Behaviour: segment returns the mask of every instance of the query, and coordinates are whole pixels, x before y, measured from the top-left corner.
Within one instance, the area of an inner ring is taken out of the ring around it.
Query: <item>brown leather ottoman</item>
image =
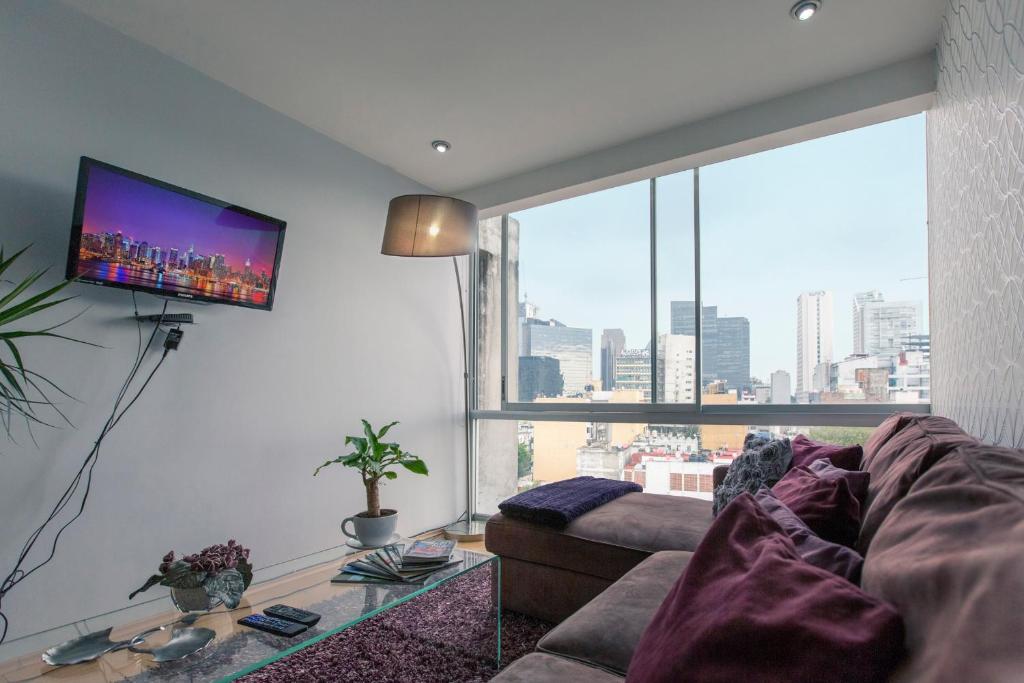
[[[712,521],[710,502],[693,498],[632,492],[583,515],[561,530],[522,521],[497,514],[487,522],[485,540],[486,549],[502,557],[502,601],[503,607],[557,623],[572,614],[653,553],[664,550],[694,550]]]

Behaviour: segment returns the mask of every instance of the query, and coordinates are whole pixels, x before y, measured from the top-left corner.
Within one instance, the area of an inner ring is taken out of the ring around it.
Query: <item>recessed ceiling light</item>
[[[444,140],[434,140],[431,144],[434,150],[440,153],[445,153],[451,149],[451,144]]]
[[[822,5],[821,0],[799,0],[791,9],[790,13],[793,18],[799,21],[806,21],[810,19],[820,10]]]

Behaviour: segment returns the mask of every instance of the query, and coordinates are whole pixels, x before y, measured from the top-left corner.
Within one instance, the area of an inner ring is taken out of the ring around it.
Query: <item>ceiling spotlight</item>
[[[444,140],[434,140],[431,144],[434,150],[440,153],[445,153],[450,150],[451,144]]]
[[[799,0],[791,9],[790,13],[793,18],[799,21],[806,21],[812,18],[821,8],[822,4],[821,0]]]

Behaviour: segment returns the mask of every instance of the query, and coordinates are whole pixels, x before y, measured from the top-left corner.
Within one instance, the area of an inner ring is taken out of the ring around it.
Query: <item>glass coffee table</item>
[[[433,604],[425,613],[403,623],[416,630],[415,637],[427,641],[435,639],[446,647],[460,647],[501,664],[500,560],[497,556],[456,549],[453,558],[459,563],[437,572],[421,584],[330,583],[342,563],[337,562],[250,587],[238,608],[229,611],[221,607],[199,618],[193,626],[214,629],[216,637],[205,649],[179,660],[154,664],[150,656],[125,650],[109,653],[93,662],[54,669],[35,659],[35,664],[5,675],[0,665],[0,681],[62,680],[101,681],[126,680],[138,683],[185,681],[234,681],[379,615],[401,615],[403,611],[388,612],[406,604],[405,610],[416,610],[416,602],[432,595],[445,606],[439,609]],[[276,604],[284,604],[321,614],[320,622],[306,631],[289,639],[236,624],[237,620]],[[449,596],[433,592],[458,579],[472,581],[474,598],[460,604],[459,593]],[[146,648],[158,645],[169,636],[161,634],[146,642]],[[132,634],[124,628],[115,628],[113,638],[128,638]],[[482,583],[487,585],[486,597],[481,603]],[[351,555],[342,562],[359,558]]]

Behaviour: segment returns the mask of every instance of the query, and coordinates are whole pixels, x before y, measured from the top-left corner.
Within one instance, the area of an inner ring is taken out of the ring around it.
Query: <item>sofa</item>
[[[891,681],[1024,681],[1024,451],[983,445],[946,418],[899,413],[884,420],[865,445],[861,468],[871,475],[857,548],[864,556],[861,589],[895,607],[904,622],[906,654]],[[512,663],[494,679],[502,683],[555,681],[599,683],[624,680],[638,642],[664,599],[684,571],[711,519],[710,502],[634,492],[585,514],[560,531],[495,515],[487,524],[486,547],[503,558],[502,600],[508,608],[560,623],[537,643],[536,651]]]

